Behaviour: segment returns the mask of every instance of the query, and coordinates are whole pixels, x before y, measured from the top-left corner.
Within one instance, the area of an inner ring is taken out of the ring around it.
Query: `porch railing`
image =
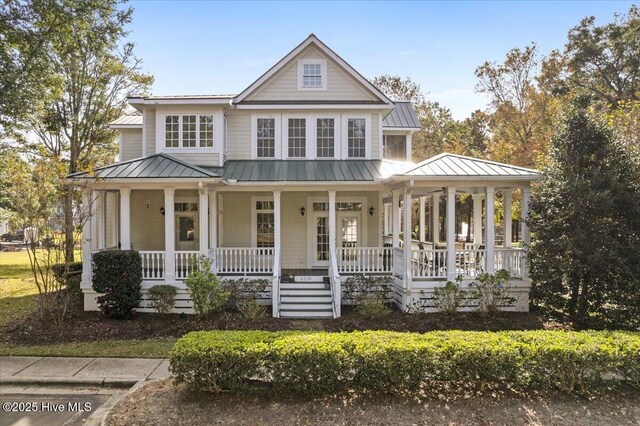
[[[479,276],[485,272],[486,258],[486,249],[470,248],[458,249],[455,254],[456,262],[456,276],[461,275],[466,278],[474,278]]]
[[[352,247],[354,248],[339,247],[337,250],[337,269],[339,273],[380,273],[384,274],[392,272],[392,257],[393,247]]]
[[[165,276],[165,251],[139,251],[142,264],[142,276],[143,280],[163,280]]]
[[[186,280],[190,273],[197,267],[197,262],[200,251],[176,251],[174,255],[175,257],[175,276],[176,280]]]
[[[423,278],[447,278],[447,249],[433,249],[431,250],[411,250],[411,259],[412,277],[420,279]]]
[[[218,273],[272,273],[274,266],[274,248],[242,248],[222,247],[212,250],[209,254],[213,256],[216,267]]]
[[[495,248],[495,258],[494,263],[496,272],[497,270],[504,269],[510,272],[511,277],[523,279],[524,273],[525,253],[523,248]]]

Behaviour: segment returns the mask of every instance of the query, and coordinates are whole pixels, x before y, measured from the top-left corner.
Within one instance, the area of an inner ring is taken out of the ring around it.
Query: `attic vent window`
[[[322,60],[300,60],[298,68],[298,85],[299,90],[326,90],[326,62]]]

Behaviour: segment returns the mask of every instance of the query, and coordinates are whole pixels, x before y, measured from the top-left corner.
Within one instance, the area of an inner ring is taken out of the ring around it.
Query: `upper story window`
[[[256,153],[258,158],[275,158],[275,118],[258,118],[256,123],[257,135],[256,145],[257,149]]]
[[[319,59],[303,59],[298,61],[298,90],[326,90],[326,83],[327,79],[326,70],[326,61]]]
[[[318,118],[316,125],[316,145],[317,151],[316,156],[319,158],[331,158],[335,157],[335,118]]]
[[[165,115],[165,148],[209,148],[213,147],[213,115]]]
[[[407,161],[407,139],[406,135],[384,135],[383,142],[383,150],[384,154],[383,158],[387,159]]]
[[[365,118],[349,118],[347,121],[347,154],[348,158],[364,158],[366,155],[366,122]]]
[[[288,157],[295,157],[302,158],[306,157],[306,119],[302,118],[290,118],[288,121]]]

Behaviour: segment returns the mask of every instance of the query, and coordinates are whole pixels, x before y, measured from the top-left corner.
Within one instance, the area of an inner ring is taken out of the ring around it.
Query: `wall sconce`
[[[301,217],[302,216],[304,216],[306,212],[306,211],[305,207],[301,207],[300,210]]]
[[[162,206],[160,209],[161,215],[163,215],[164,217],[165,213],[165,208]]]
[[[372,205],[369,210],[370,217],[371,216],[373,216],[375,211],[374,207]]]

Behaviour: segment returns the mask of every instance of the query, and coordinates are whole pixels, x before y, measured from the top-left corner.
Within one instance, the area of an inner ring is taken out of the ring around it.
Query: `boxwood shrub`
[[[52,271],[56,278],[62,282],[71,293],[76,294],[80,294],[80,286],[82,271],[82,262],[71,262],[67,264],[63,263],[52,265]]]
[[[134,250],[106,250],[93,254],[93,288],[96,292],[101,294],[97,299],[101,311],[107,316],[115,318],[130,318],[134,310],[139,304],[141,297],[142,269],[140,254]]]
[[[487,384],[529,388],[557,388],[567,392],[581,391],[612,382],[625,382],[635,386],[640,386],[640,333],[622,332],[511,331],[507,332],[478,332],[446,331],[421,334],[383,331],[371,331],[343,333],[307,332],[227,331],[203,331],[190,333],[178,340],[170,355],[170,370],[177,383],[186,383],[199,390],[214,391],[232,391],[247,390],[266,385],[282,393],[326,394],[355,390],[367,392],[410,392],[428,383],[442,382],[482,387]]]

